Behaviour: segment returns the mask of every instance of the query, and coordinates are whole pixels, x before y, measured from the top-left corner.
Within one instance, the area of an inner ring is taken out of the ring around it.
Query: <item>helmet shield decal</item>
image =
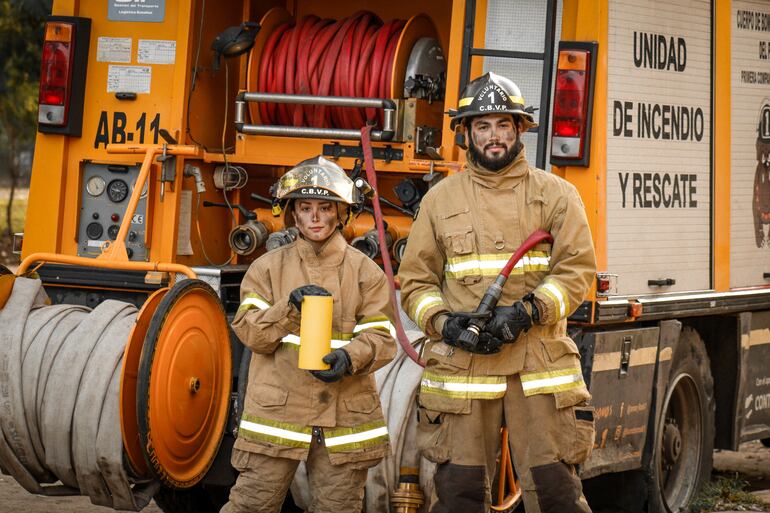
[[[302,163],[283,175],[275,185],[272,192],[276,200],[297,199],[303,198],[310,199],[323,199],[353,204],[360,201],[360,194],[352,181],[338,165],[320,157]]]

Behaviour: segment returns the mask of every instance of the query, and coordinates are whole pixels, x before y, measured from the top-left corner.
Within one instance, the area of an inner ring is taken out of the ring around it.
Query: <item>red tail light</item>
[[[75,28],[73,24],[60,22],[48,22],[46,26],[42,60],[40,89],[39,94],[39,123],[58,126],[67,125],[69,101],[71,89]]]
[[[38,131],[45,133],[66,135],[80,137],[82,129],[82,121],[90,37],[91,20],[87,18],[67,16],[50,16],[46,22],[42,56],[39,96]]]
[[[593,81],[592,70],[596,52],[596,43],[561,42],[559,51],[554,100],[551,149],[551,163],[555,165],[588,165],[588,156]]]

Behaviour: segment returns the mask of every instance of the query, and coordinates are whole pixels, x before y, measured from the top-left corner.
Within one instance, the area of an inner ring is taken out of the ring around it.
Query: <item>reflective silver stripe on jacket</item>
[[[539,285],[536,289],[542,292],[553,301],[559,319],[566,317],[569,311],[569,307],[567,295],[566,295],[559,284],[547,278],[544,282]]]
[[[300,345],[300,336],[293,334],[288,334],[281,339],[283,343],[298,346]],[[335,339],[331,339],[331,348],[335,349],[343,347],[350,343],[351,340]]]
[[[247,310],[252,308],[256,308],[260,310],[265,310],[270,308],[271,304],[258,294],[254,293],[248,293],[240,305],[238,311]]]
[[[504,396],[507,389],[506,376],[447,376],[431,372],[425,371],[422,376],[420,393],[432,393],[448,397],[463,399],[469,398],[474,399],[496,399]]]
[[[423,326],[423,317],[430,308],[437,306],[443,306],[444,304],[441,294],[434,292],[419,295],[415,300],[415,304],[411,317],[416,324],[421,327]]]
[[[448,258],[444,268],[446,277],[455,279],[473,275],[495,276],[500,273],[514,253],[498,254],[473,254]],[[525,272],[550,271],[550,255],[542,251],[530,251],[523,256],[514,266],[512,274],[521,274]]]
[[[525,396],[530,396],[538,394],[551,394],[574,389],[585,386],[580,367],[563,369],[540,372],[534,372],[530,373],[522,372],[520,375],[523,391]]]

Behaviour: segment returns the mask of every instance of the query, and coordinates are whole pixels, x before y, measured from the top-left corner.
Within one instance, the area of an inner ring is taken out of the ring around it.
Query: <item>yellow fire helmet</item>
[[[359,211],[364,202],[364,194],[339,165],[321,156],[317,156],[300,163],[285,174],[271,187],[270,192],[274,199],[273,208],[273,215],[278,216],[285,210],[284,225],[289,226],[294,225],[292,216],[288,214],[294,199],[317,199],[338,202],[339,206],[340,218],[346,225],[352,218],[353,211]],[[368,187],[365,181],[359,179],[363,186]]]

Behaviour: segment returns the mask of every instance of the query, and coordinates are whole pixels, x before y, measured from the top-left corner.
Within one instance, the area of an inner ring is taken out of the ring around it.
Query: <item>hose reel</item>
[[[392,136],[387,133],[397,121],[388,115],[389,104],[377,105],[373,100],[399,100],[405,92],[408,97],[425,99],[429,101],[444,99],[446,67],[435,26],[428,16],[419,14],[407,20],[382,20],[372,12],[360,11],[345,19],[331,20],[309,15],[296,20],[283,8],[277,7],[267,12],[260,22],[261,29],[250,57],[247,81],[248,92],[239,94],[239,104],[247,103],[251,124],[247,123],[244,106],[236,106],[236,126],[244,134],[360,139],[356,132],[367,123],[375,123],[386,132],[384,136],[374,129],[373,140],[391,140]],[[436,127],[442,126],[439,112]]]
[[[168,486],[175,488],[189,488],[198,483],[214,461],[223,435],[228,411],[232,374],[231,350],[228,325],[225,314],[216,292],[207,284],[199,280],[184,280],[177,283],[161,297],[148,325],[137,371],[136,405],[139,437],[145,460],[153,474]]]
[[[117,509],[138,511],[145,506],[163,483],[174,488],[191,487],[201,480],[215,459],[224,432],[231,387],[231,351],[227,320],[216,293],[206,283],[193,279],[179,281],[171,288],[162,288],[151,295],[138,313],[134,305],[109,299],[92,308],[66,304],[51,305],[39,280],[16,277],[5,307],[0,310],[0,320],[5,330],[5,343],[0,345],[0,361],[7,362],[10,372],[0,374],[0,468],[14,477],[28,492],[43,495],[88,495],[93,503]]]

